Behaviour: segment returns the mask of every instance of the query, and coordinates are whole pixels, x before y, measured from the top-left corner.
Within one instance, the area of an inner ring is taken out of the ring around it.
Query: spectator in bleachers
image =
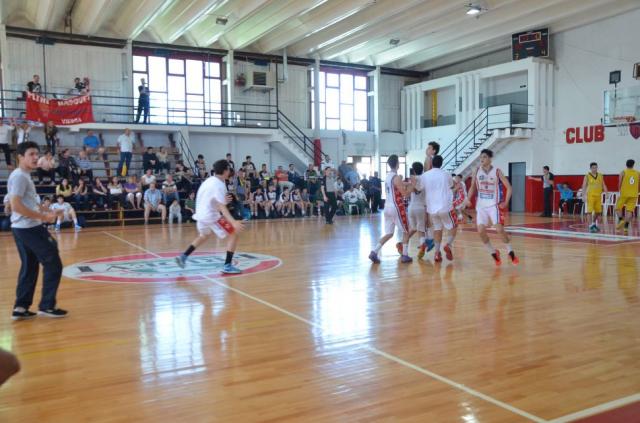
[[[17,126],[16,129],[16,143],[19,144],[29,141],[29,138],[32,126],[26,121],[25,120],[22,124]]]
[[[39,75],[35,74],[34,73],[32,81],[28,82],[27,85],[27,90],[30,92],[34,93],[39,94],[42,92],[42,88],[40,83],[39,82],[40,78]]]
[[[256,176],[256,170],[257,170],[255,165],[252,161],[252,157],[248,155],[247,157],[246,155],[246,160],[242,163],[242,167],[250,178],[255,178]]]
[[[168,221],[169,223],[173,223],[174,218],[178,220],[177,221],[180,225],[182,222],[182,216],[180,204],[178,200],[176,199],[175,198],[169,207],[169,214]]]
[[[73,222],[75,230],[78,231],[82,229],[82,228],[79,224],[76,212],[74,208],[69,203],[65,201],[65,197],[62,195],[56,195],[56,202],[49,206],[50,210],[54,211],[59,213],[56,221],[55,228],[56,232],[60,231],[62,223],[69,222]]]
[[[340,198],[341,200],[345,192],[344,184],[342,180],[343,179],[337,178],[336,183],[336,195],[340,201]]]
[[[146,151],[143,155],[143,171],[146,173],[150,168],[155,173],[159,173],[159,166],[158,159],[154,151],[153,147],[147,147]]]
[[[185,200],[184,215],[186,221],[190,221],[192,217],[195,212],[195,192],[191,191],[188,196],[189,197]]]
[[[325,155],[321,163],[321,165],[320,170],[324,172],[325,169],[329,167],[332,168],[333,166],[333,164],[329,155]]]
[[[73,189],[71,185],[70,186],[69,181],[67,178],[63,178],[60,183],[56,187],[56,196],[61,195],[63,196],[65,200],[71,200],[71,199],[73,195]]]
[[[357,194],[355,191],[355,187],[352,186],[352,187],[343,194],[343,205],[345,214],[347,215],[351,214],[350,212],[351,206],[356,206],[356,209],[358,209],[357,205],[358,201]]]
[[[159,190],[156,189],[156,185],[155,182],[150,184],[149,189],[145,191],[144,196],[144,220],[145,224],[147,224],[151,212],[156,212],[161,214],[161,222],[165,222],[167,210],[163,204],[161,204],[162,194]]]
[[[194,163],[194,169],[196,170],[197,176],[197,177],[202,179],[206,179],[208,175],[206,165],[203,154],[198,154],[197,159]]]
[[[355,187],[355,191],[357,195],[357,199],[358,199],[357,203],[360,214],[362,214],[366,211],[370,212],[370,210],[368,200],[366,194],[361,185],[357,184]]]
[[[46,124],[44,128],[44,133],[47,146],[51,152],[55,157],[56,149],[59,144],[58,129],[52,120],[49,120]]]
[[[175,200],[179,200],[178,189],[176,184],[171,174],[169,174],[165,180],[162,185],[163,199],[165,205],[169,205]]]
[[[90,94],[91,89],[90,85],[90,81],[88,77],[85,76],[82,81],[83,88],[80,92],[81,95],[86,95]]]
[[[120,158],[117,170],[117,174],[122,176],[126,176],[130,169],[131,162],[134,144],[134,137],[129,128],[125,128],[124,133],[119,136],[117,140],[117,144],[119,149],[120,154]],[[123,173],[123,167],[127,169]]]
[[[346,160],[342,160],[340,165],[338,167],[338,178],[340,178],[344,179],[350,169],[349,164],[347,164]]]
[[[294,164],[289,164],[288,175],[288,179],[291,184],[293,184],[293,186],[300,187],[301,183],[300,173],[296,170]]]
[[[188,192],[192,191],[193,185],[193,175],[190,169],[186,168],[182,162],[177,162],[174,174],[174,178],[179,190],[184,192]]]
[[[150,105],[149,88],[147,87],[145,79],[141,77],[140,81],[140,85],[138,86],[139,96],[137,112],[135,123],[139,123],[141,113],[144,112],[143,123],[149,123],[149,113]]]
[[[12,137],[11,131],[15,130],[15,120],[9,121],[5,119],[0,118],[0,148],[3,151],[7,167],[11,169],[12,167],[11,153],[10,148]]]
[[[52,154],[51,150],[46,150],[45,155],[40,157],[37,163],[38,167],[37,171],[38,179],[38,184],[42,184],[45,176],[49,177],[51,184],[55,184],[55,170],[57,166],[55,159]]]
[[[269,184],[267,189],[265,191],[265,201],[263,206],[265,213],[265,217],[269,217],[277,209],[278,205],[278,200],[275,185]]]
[[[292,215],[295,216],[296,214],[296,208],[300,210],[303,217],[305,216],[305,210],[303,202],[301,197],[300,190],[296,188],[292,190],[291,194],[292,210]]]
[[[574,194],[570,187],[566,184],[558,184],[558,190],[560,193],[560,197],[559,208],[563,210],[566,213],[572,213],[574,202]]]
[[[156,154],[156,155],[158,162],[158,172],[162,172],[166,174],[170,173],[170,164],[168,154],[165,147],[163,145]]]
[[[285,187],[291,190],[293,186],[293,183],[289,181],[289,177],[287,172],[283,169],[283,166],[278,166],[274,176],[279,188],[280,192],[282,192]]]
[[[253,216],[257,217],[260,209],[265,207],[265,201],[266,197],[263,193],[261,186],[258,186],[254,192],[250,196],[250,200],[249,204],[250,206],[250,210]]]
[[[76,96],[80,95],[81,91],[84,89],[84,85],[83,85],[81,80],[79,77],[75,77],[73,82],[73,86],[68,92],[69,95]]]
[[[246,172],[241,168],[238,172],[236,191],[236,195],[238,198],[238,200],[244,204],[246,204],[250,191],[251,193],[250,181],[246,177]]]
[[[141,187],[137,180],[136,176],[129,176],[126,182],[123,186],[124,191],[126,195],[126,201],[130,203],[133,209],[140,209],[142,208],[141,204],[143,195],[142,192]]]
[[[76,162],[78,169],[78,175],[80,180],[84,177],[89,178],[89,181],[93,180],[93,175],[92,164],[88,157],[86,152],[80,149],[78,158]]]
[[[259,177],[261,181],[267,181],[267,182],[271,179],[271,175],[267,168],[267,165],[263,163],[261,166],[261,169],[259,173]]]
[[[110,182],[107,187],[108,191],[108,202],[110,208],[114,208],[116,202],[122,207],[125,203],[125,195],[123,187],[118,177],[113,175]]]
[[[94,135],[93,131],[88,129],[86,137],[83,140],[83,147],[84,149],[89,155],[98,150],[100,146],[100,142],[98,137]]]
[[[141,178],[141,183],[143,192],[147,190],[149,187],[151,183],[156,183],[156,177],[153,173],[152,169],[147,169],[145,173]]]
[[[58,174],[63,178],[65,178],[68,180],[73,179],[74,181],[77,177],[78,172],[77,168],[78,168],[77,164],[74,158],[70,156],[70,152],[69,149],[64,149],[59,157],[59,162],[57,170]]]
[[[313,213],[313,206],[312,204],[310,195],[307,188],[303,188],[301,194],[300,194],[303,207],[303,215],[305,214],[304,211],[308,211],[308,215],[311,216]]]
[[[232,161],[232,157],[231,153],[227,153],[226,155],[226,159],[229,163],[231,167],[231,169],[235,170],[235,164],[233,160]]]
[[[347,166],[347,170],[346,174],[343,179],[345,182],[345,189],[355,186],[359,183],[359,177],[352,164],[348,165]]]
[[[288,187],[283,187],[282,191],[276,204],[277,211],[284,217],[288,216],[292,211],[292,205],[290,193]]]
[[[91,195],[95,206],[103,208],[108,210],[109,204],[109,191],[104,185],[99,177],[95,177],[93,184],[91,187]]]
[[[78,184],[74,187],[73,192],[74,196],[75,204],[78,210],[84,210],[88,209],[89,199],[90,199],[88,186],[83,179],[79,179]]]

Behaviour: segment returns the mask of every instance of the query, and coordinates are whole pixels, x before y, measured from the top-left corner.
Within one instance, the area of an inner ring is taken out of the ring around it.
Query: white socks
[[[382,247],[382,244],[379,242],[375,245],[374,251],[377,255],[380,251]]]
[[[408,243],[403,243],[402,246],[402,254],[403,256],[407,256],[408,254]]]
[[[491,254],[493,254],[495,251],[494,247],[491,244],[491,242],[488,242],[484,244],[485,249]]]

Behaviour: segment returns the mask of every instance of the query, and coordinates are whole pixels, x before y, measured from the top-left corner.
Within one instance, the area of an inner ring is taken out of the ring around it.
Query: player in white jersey
[[[468,196],[466,186],[463,180],[461,175],[452,174],[454,185],[453,189],[454,197],[453,205],[455,210],[457,211],[457,217],[458,223],[464,222],[465,215],[467,219],[467,223],[470,223],[474,220],[467,210],[466,205],[466,200]]]
[[[432,169],[432,161],[434,156],[439,154],[440,146],[438,142],[432,141],[427,144],[426,155],[424,165],[423,172],[427,172]],[[425,237],[425,244],[426,252],[431,251],[434,247],[434,243],[433,239],[434,237],[432,225],[430,221],[428,213],[425,213],[425,224],[426,228]]]
[[[434,262],[442,262],[442,257],[440,249],[442,243],[443,233],[443,228],[447,229],[448,233],[448,237],[444,249],[446,256],[449,261],[453,260],[453,256],[451,248],[457,231],[457,223],[453,206],[453,181],[451,175],[445,171],[441,169],[443,162],[442,156],[437,155],[432,158],[432,169],[425,173],[420,178],[420,183],[425,188],[426,204],[426,210],[430,217],[434,232],[435,250]]]
[[[228,200],[225,182],[229,176],[231,167],[227,160],[219,160],[213,164],[214,175],[206,179],[199,188],[196,197],[196,211],[193,217],[197,222],[197,228],[199,235],[181,255],[175,258],[179,266],[184,268],[188,257],[213,234],[222,239],[227,239],[227,249],[225,262],[222,273],[231,274],[237,274],[242,272],[232,262],[237,243],[237,233],[243,229],[243,224],[233,218],[227,207]]]
[[[380,263],[378,255],[382,247],[387,241],[393,237],[396,225],[403,232],[402,242],[402,251],[401,262],[405,263],[409,263],[413,260],[408,255],[408,244],[409,226],[406,208],[404,204],[404,200],[413,189],[413,185],[409,182],[404,182],[397,172],[399,160],[397,155],[391,155],[386,162],[390,169],[387,175],[385,183],[386,195],[386,200],[384,209],[385,227],[385,234],[379,241],[369,255],[369,259],[374,263]]]
[[[466,203],[468,205],[475,192],[478,191],[478,197],[476,203],[478,233],[487,250],[492,256],[497,266],[501,264],[500,252],[492,246],[486,231],[487,226],[494,225],[498,233],[506,245],[509,257],[514,265],[520,263],[510,244],[510,236],[504,231],[504,213],[511,197],[512,188],[509,182],[500,169],[492,166],[493,151],[484,148],[481,153],[480,158],[481,166],[476,170]],[[501,184],[505,188],[506,194],[501,199]]]
[[[409,226],[410,228],[409,239],[417,232],[419,235],[419,247],[418,258],[422,258],[425,254],[426,247],[425,242],[426,220],[426,212],[425,193],[420,181],[420,177],[423,173],[423,164],[419,162],[414,162],[411,169],[412,173],[411,177],[414,187],[412,191],[408,209]]]

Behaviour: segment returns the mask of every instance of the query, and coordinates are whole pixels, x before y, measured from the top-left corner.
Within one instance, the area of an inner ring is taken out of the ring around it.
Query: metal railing
[[[499,129],[534,128],[534,111],[532,105],[510,103],[505,105],[491,107],[483,109],[477,117],[465,128],[454,139],[440,154],[443,158],[443,168],[452,171],[460,165],[488,139],[490,138],[494,131]]]
[[[295,123],[282,112],[278,109],[278,127],[297,147],[301,149],[303,153],[313,161],[315,158],[315,144]],[[321,157],[325,158],[327,155],[320,151]]]
[[[278,109],[277,105],[246,103],[205,101],[204,96],[199,99],[186,99],[182,100],[168,99],[165,94],[152,92],[150,96],[148,123],[163,125],[182,125],[276,129],[278,125]],[[128,124],[126,123],[136,123],[138,115],[138,103],[137,98],[102,94],[94,91],[91,95],[93,114],[95,122]],[[0,110],[2,117],[17,118],[24,118],[26,106],[24,91],[14,90],[1,90],[0,95]],[[44,92],[40,94],[48,98],[63,99],[73,97],[73,94],[58,92]],[[139,122],[144,122],[144,111],[139,115]]]

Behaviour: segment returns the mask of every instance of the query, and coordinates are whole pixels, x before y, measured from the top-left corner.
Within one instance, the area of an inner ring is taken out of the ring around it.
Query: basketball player
[[[407,213],[404,203],[404,198],[408,197],[414,187],[411,183],[404,182],[397,172],[399,160],[397,155],[390,155],[387,161],[390,170],[387,174],[385,185],[387,199],[384,207],[385,225],[385,234],[379,241],[369,255],[369,259],[374,263],[380,263],[378,255],[382,247],[387,241],[393,237],[396,225],[402,232],[402,248],[401,263],[412,263],[412,259],[408,254],[408,241],[409,229]]]
[[[453,256],[451,248],[456,235],[457,223],[455,219],[456,214],[453,208],[453,180],[450,174],[441,169],[443,162],[443,158],[439,155],[435,155],[432,159],[432,169],[423,174],[420,178],[420,185],[424,187],[426,200],[426,210],[432,223],[434,232],[435,249],[434,262],[442,262],[441,248],[444,227],[448,232],[448,238],[444,248],[446,256],[449,261],[453,260]]]
[[[412,165],[412,178],[414,185],[411,195],[408,210],[409,226],[410,230],[408,238],[410,239],[416,232],[419,234],[419,245],[418,258],[424,258],[426,248],[425,241],[426,222],[425,215],[426,206],[425,199],[425,194],[424,189],[421,184],[420,177],[423,173],[423,164],[419,162],[414,162]]]
[[[265,212],[265,217],[269,217],[272,212],[276,213],[275,212],[277,204],[277,196],[276,189],[275,185],[271,184],[268,188],[268,190],[266,193],[266,198],[262,206]]]
[[[426,151],[426,155],[423,168],[423,172],[427,172],[432,169],[432,160],[435,155],[439,154],[440,146],[438,142],[432,141],[428,143]],[[434,243],[433,238],[434,238],[433,229],[427,212],[425,215],[426,236],[425,241],[426,251],[429,252],[434,247]]]
[[[467,210],[465,205],[465,201],[468,196],[466,187],[462,179],[461,175],[452,174],[454,184],[453,189],[454,198],[453,203],[454,208],[457,212],[458,218],[458,222],[460,223],[464,221],[465,215],[467,219],[467,223],[470,223],[474,220]]]
[[[259,208],[264,208],[265,197],[262,192],[262,188],[258,186],[256,189],[257,190],[250,195],[250,210],[254,217],[258,217]],[[267,213],[265,210],[265,215]]]
[[[9,176],[7,189],[11,208],[11,220],[12,230],[18,252],[22,263],[18,278],[16,293],[16,299],[12,316],[12,320],[22,320],[34,318],[37,314],[28,310],[32,303],[39,272],[39,265],[43,265],[43,288],[38,314],[54,318],[61,318],[67,316],[67,311],[56,308],[56,296],[62,273],[62,265],[56,241],[43,226],[43,222],[52,223],[56,221],[57,216],[55,212],[42,211],[39,198],[36,192],[35,186],[31,178],[31,172],[36,171],[39,152],[38,143],[27,141],[17,145],[17,151],[19,166]]]
[[[500,169],[492,166],[493,151],[484,148],[481,152],[480,158],[481,166],[474,172],[474,182],[471,186],[465,206],[470,205],[470,201],[477,189],[478,195],[476,203],[478,233],[487,250],[491,255],[497,265],[501,265],[500,253],[492,246],[486,231],[488,226],[493,225],[505,244],[510,258],[514,266],[520,262],[515,254],[510,243],[510,236],[504,231],[504,212],[511,197],[512,189],[509,182]],[[507,192],[501,202],[501,184]]]
[[[617,213],[620,220],[617,226],[618,231],[624,227],[624,234],[628,233],[628,228],[637,204],[639,192],[638,185],[638,180],[640,176],[640,173],[634,169],[635,161],[629,158],[626,163],[626,168],[620,173],[619,180],[619,197],[616,206]],[[623,215],[623,207],[627,213]]]
[[[226,274],[238,274],[242,271],[232,264],[233,255],[236,249],[238,234],[243,228],[243,224],[233,218],[227,207],[226,189],[225,182],[230,173],[230,164],[225,160],[218,160],[213,164],[214,176],[207,178],[199,188],[196,197],[196,213],[192,216],[197,222],[197,228],[199,235],[183,253],[175,259],[180,268],[185,267],[188,257],[213,234],[222,239],[227,239],[226,257],[222,272]]]
[[[590,172],[585,175],[582,186],[582,192],[587,194],[585,196],[587,202],[586,205],[586,210],[591,219],[591,224],[589,228],[589,232],[599,232],[598,221],[599,218],[602,214],[602,193],[608,191],[602,174],[598,172],[598,166],[596,162],[592,162],[590,165]]]

